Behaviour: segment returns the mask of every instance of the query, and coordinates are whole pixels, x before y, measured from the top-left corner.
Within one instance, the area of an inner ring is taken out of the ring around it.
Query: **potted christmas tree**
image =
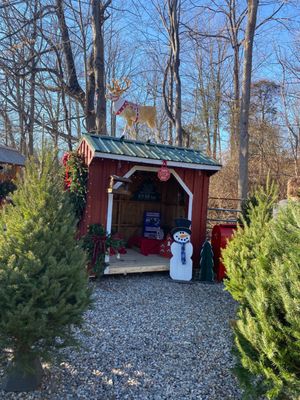
[[[43,155],[39,161],[31,161],[27,164],[24,176],[18,183],[18,188],[13,197],[13,205],[6,206],[1,212],[0,221],[0,347],[4,353],[13,355],[2,386],[5,391],[28,391],[36,389],[40,383],[42,375],[41,359],[47,360],[56,355],[57,349],[76,344],[72,332],[72,327],[81,325],[83,313],[90,303],[90,294],[85,267],[85,253],[75,239],[76,221],[74,211],[68,198],[69,194],[64,192],[62,176],[56,156],[49,152]]]

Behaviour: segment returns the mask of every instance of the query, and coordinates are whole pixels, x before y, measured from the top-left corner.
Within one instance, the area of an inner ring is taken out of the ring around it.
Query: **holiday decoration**
[[[55,154],[43,152],[41,160],[35,158],[26,165],[24,176],[17,183],[18,189],[11,195],[15,206],[5,205],[4,212],[0,212],[0,227],[6,226],[5,232],[1,227],[0,235],[0,349],[11,349],[1,354],[12,359],[3,383],[3,389],[7,391],[27,391],[34,390],[39,386],[43,372],[40,357],[46,360],[56,357],[59,349],[77,344],[74,334],[83,321],[82,317],[90,302],[90,292],[88,288],[85,267],[85,255],[75,238],[76,232],[76,219],[67,194],[63,189],[61,178],[61,170]]]
[[[168,234],[163,242],[160,246],[160,252],[159,250],[160,255],[167,258],[171,258],[172,256],[171,249],[171,245],[173,241],[171,236],[172,235]]]
[[[214,282],[213,257],[213,253],[212,248],[210,243],[207,239],[202,247],[200,255],[200,281],[207,282]]]
[[[117,235],[112,236],[106,233],[104,227],[100,224],[93,224],[89,226],[87,235],[83,239],[83,248],[87,251],[89,264],[88,267],[90,275],[94,274],[97,277],[101,277],[103,273],[106,266],[106,256],[112,255],[125,254],[126,250],[124,247],[124,241]]]
[[[190,231],[191,222],[190,220],[182,218],[175,220],[176,227],[172,231],[173,242],[171,248],[172,257],[170,260],[170,275],[172,279],[177,280],[188,281],[192,279],[192,263],[191,256],[192,258],[193,248],[190,242],[191,229]]]
[[[157,174],[159,179],[159,180],[164,182],[169,180],[171,174],[167,166],[167,161],[164,160],[163,163],[162,167],[159,170]]]
[[[125,119],[126,123],[123,134],[125,134],[128,127],[131,133],[134,124],[139,123],[146,123],[157,135],[158,133],[156,122],[156,108],[153,106],[144,106],[133,103],[126,100],[121,95],[127,91],[131,84],[130,79],[125,79],[122,85],[118,79],[112,79],[112,85],[107,85],[108,93],[106,96],[108,99],[112,100],[113,104],[113,110],[115,115],[119,115]]]
[[[74,206],[76,216],[79,218],[81,217],[85,207],[86,202],[87,184],[87,176],[88,178],[87,167],[83,157],[79,154],[75,152],[69,152],[64,154],[62,161],[65,168],[65,179],[64,177],[65,190],[69,191],[71,200]]]

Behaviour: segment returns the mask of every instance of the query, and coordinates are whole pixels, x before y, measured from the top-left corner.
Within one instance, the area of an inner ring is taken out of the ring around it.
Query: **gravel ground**
[[[14,394],[0,391],[0,398],[9,400],[13,399],[68,400],[82,399],[151,400],[176,399],[219,400],[240,399],[241,395],[236,381],[229,370],[232,365],[231,346],[232,342],[229,319],[234,318],[235,305],[228,293],[224,292],[222,284],[206,285],[199,283],[175,283],[165,274],[116,276],[106,277],[94,286],[95,309],[86,312],[86,327],[89,332],[88,336],[77,332],[85,347],[79,352],[72,350],[65,353],[65,362],[57,366],[47,366],[41,390],[35,392]],[[4,373],[0,367],[0,377]]]

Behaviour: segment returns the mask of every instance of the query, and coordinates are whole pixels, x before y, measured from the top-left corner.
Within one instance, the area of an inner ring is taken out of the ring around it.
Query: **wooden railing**
[[[238,216],[241,211],[239,207],[241,200],[236,198],[228,198],[210,197],[208,202],[207,225],[207,237],[210,238],[211,236],[211,231],[214,225],[219,224],[236,224],[238,220]]]

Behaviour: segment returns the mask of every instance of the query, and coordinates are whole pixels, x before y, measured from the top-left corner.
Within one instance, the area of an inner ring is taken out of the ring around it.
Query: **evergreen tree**
[[[248,270],[244,270],[243,275],[239,274],[244,292],[237,297],[242,298],[237,315],[238,319],[234,329],[237,362],[235,370],[245,391],[245,398],[258,399],[262,395],[270,399],[278,399],[295,400],[300,398],[300,251],[300,203],[292,202],[280,210],[278,216],[262,225],[265,234],[260,236],[260,241],[254,241],[249,245],[249,231],[245,233],[245,245],[248,253],[244,251],[242,231],[238,240],[234,253],[232,248],[227,254],[227,263],[231,253],[235,256],[238,251],[248,255],[246,259]],[[258,204],[259,210],[251,215],[251,227],[261,223],[262,210],[268,207],[269,201],[266,195],[265,201]],[[236,277],[233,265],[228,273],[227,289],[236,297],[236,289],[234,285],[229,285],[230,281]],[[236,271],[240,268],[240,264],[235,264]],[[234,247],[233,240],[228,247]]]
[[[75,239],[76,229],[76,218],[67,194],[63,189],[63,178],[56,157],[50,153],[44,154],[39,162],[31,160],[26,166],[25,174],[18,184],[18,188],[13,197],[14,206],[6,206],[0,216],[0,288],[0,349],[13,349],[15,367],[30,372],[37,356],[47,360],[57,353],[57,349],[76,344],[72,331],[72,326],[81,326],[83,313],[90,303],[90,294],[85,267],[86,261],[84,251]]]
[[[248,285],[251,285],[252,276],[251,272],[252,266],[252,261],[261,256],[261,250],[260,245],[265,236],[269,234],[269,224],[271,220],[273,208],[277,200],[277,189],[276,185],[268,183],[265,189],[261,187],[256,192],[254,197],[257,201],[249,202],[249,206],[246,219],[241,216],[242,225],[238,226],[237,230],[227,246],[222,252],[223,262],[226,268],[226,272],[229,279],[225,280],[225,285],[234,299],[241,303],[245,300],[245,292]]]

